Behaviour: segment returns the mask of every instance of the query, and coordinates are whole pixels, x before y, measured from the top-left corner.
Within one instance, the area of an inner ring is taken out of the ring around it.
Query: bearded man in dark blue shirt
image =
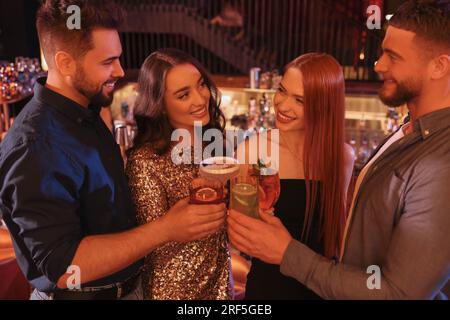
[[[13,241],[19,266],[35,290],[31,299],[141,299],[139,272],[142,258],[155,248],[171,241],[183,242],[199,239],[217,231],[223,225],[226,213],[224,205],[194,206],[186,202],[172,208],[162,219],[137,227],[119,148],[110,132],[99,116],[100,107],[111,105],[115,82],[125,75],[119,61],[122,51],[118,30],[122,16],[121,11],[108,1],[84,0],[45,0],[39,10],[37,16],[37,27],[40,41],[49,69],[48,77],[37,81],[33,98],[19,115],[1,146],[0,157],[0,208]],[[74,22],[78,13],[80,29]]]

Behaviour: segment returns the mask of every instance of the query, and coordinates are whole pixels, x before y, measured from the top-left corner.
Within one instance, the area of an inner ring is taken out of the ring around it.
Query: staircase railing
[[[206,65],[216,58],[222,64],[229,64],[228,73],[246,74],[251,67],[259,66],[265,69],[280,68],[300,54],[313,51],[319,51],[331,54],[346,68],[346,78],[358,80],[372,80],[376,79],[373,69],[381,39],[377,32],[368,31],[364,23],[362,6],[360,0],[350,3],[339,0],[227,0],[115,0],[125,7],[128,14],[127,24],[123,30],[123,39],[143,37],[144,44],[135,43],[129,44],[131,51],[142,51],[145,46],[145,41],[151,42],[150,34],[160,37],[185,37],[176,44],[183,50],[188,46],[200,55],[196,57]],[[228,27],[212,25],[213,18],[219,16],[226,17],[228,13],[224,9],[224,3],[228,3],[227,11],[242,16],[242,26]],[[134,55],[143,62],[142,53],[129,54],[130,64],[135,66]],[[157,49],[157,43],[147,46],[152,50]]]

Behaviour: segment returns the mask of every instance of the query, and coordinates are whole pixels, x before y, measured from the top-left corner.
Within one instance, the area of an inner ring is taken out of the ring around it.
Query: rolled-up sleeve
[[[83,181],[82,168],[78,167],[75,161],[67,156],[63,150],[44,141],[35,142],[20,145],[11,150],[2,160],[1,174],[3,183],[1,190],[1,199],[3,204],[10,212],[10,222],[17,231],[16,238],[17,245],[28,252],[24,253],[32,258],[36,268],[52,282],[56,284],[58,280],[67,270],[71,263],[83,236],[81,228],[81,222],[77,211],[80,207],[78,191]]]
[[[145,157],[144,152],[142,151],[134,154],[128,159],[126,169],[132,200],[136,209],[138,224],[144,224],[153,221],[163,216],[169,208],[168,205],[167,196],[163,185],[157,176],[158,172],[154,167],[153,160],[149,157]]]

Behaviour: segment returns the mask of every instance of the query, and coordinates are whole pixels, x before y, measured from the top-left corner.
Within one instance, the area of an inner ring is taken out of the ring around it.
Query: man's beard
[[[106,107],[110,106],[113,100],[113,95],[112,91],[110,95],[107,95],[103,94],[102,90],[99,92],[90,99],[91,103],[90,102],[91,106],[98,107]]]
[[[88,98],[90,102],[90,106],[95,107],[105,107],[110,106],[113,100],[113,92],[107,96],[103,92],[103,83],[98,90],[94,85],[87,82],[87,78],[83,68],[81,66],[77,68],[77,72],[74,78],[73,84],[76,90]]]
[[[399,107],[406,104],[411,101],[420,96],[422,89],[422,84],[418,81],[411,80],[400,83],[395,80],[396,89],[392,94],[386,95],[382,87],[379,91],[379,96],[382,102],[388,106],[393,107]]]

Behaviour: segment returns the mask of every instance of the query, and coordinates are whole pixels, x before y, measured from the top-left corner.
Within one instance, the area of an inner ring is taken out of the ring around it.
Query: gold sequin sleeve
[[[163,186],[157,175],[156,169],[151,158],[149,158],[147,153],[139,151],[131,155],[127,162],[127,167],[126,171],[130,188],[132,199],[135,205],[138,223],[143,224],[150,222],[164,215],[168,208],[167,197]]]
[[[229,254],[225,227],[216,233],[199,240],[184,243],[172,242],[167,243],[153,250],[146,258],[143,273],[143,286],[145,298],[162,300],[169,299],[185,300],[196,299],[229,299],[232,295]],[[169,153],[162,155],[155,154],[149,146],[144,146],[132,152],[128,158],[127,171],[132,198],[135,204],[139,224],[150,222],[165,215],[169,208],[182,199],[189,196],[189,187],[198,170],[198,165],[192,164],[182,164],[178,165],[173,162]]]
[[[130,189],[132,200],[134,204],[138,223],[142,225],[163,216],[168,209],[167,197],[163,186],[156,173],[152,159],[144,149],[133,153],[127,160],[126,172]],[[153,253],[150,253],[145,259],[144,266],[142,270],[142,282],[145,299],[150,299],[149,293],[151,292],[152,257]]]

